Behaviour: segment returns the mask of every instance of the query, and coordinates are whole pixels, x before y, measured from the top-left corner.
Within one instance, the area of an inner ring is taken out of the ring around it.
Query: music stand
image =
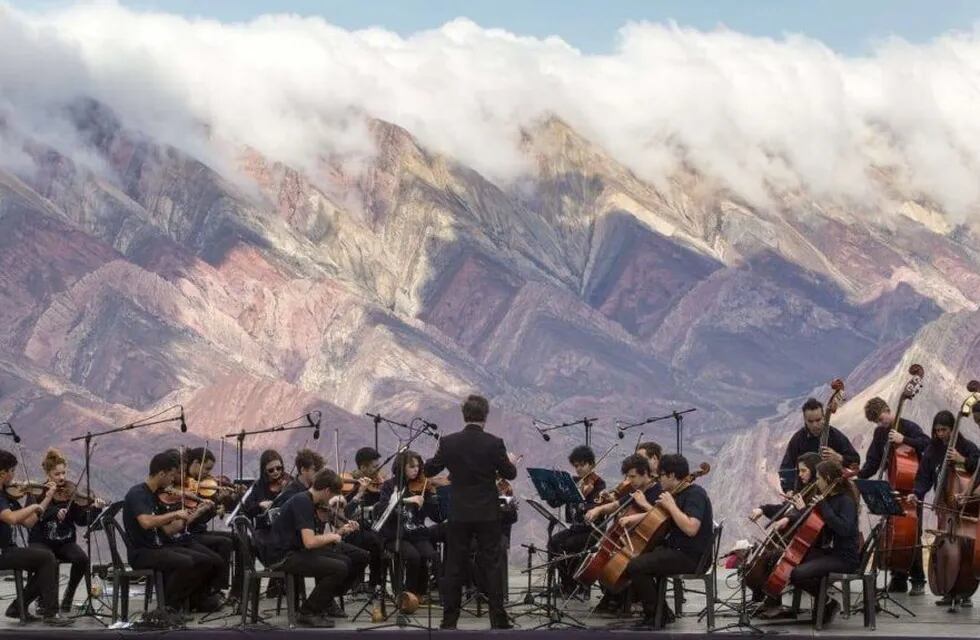
[[[881,517],[878,524],[873,529],[870,535],[877,537],[882,532],[888,518],[895,516],[905,516],[904,510],[895,498],[894,490],[886,480],[856,479],[855,484],[870,513]],[[880,571],[884,577],[884,588],[878,590],[876,581],[876,604],[881,601],[891,602],[911,616],[916,618],[916,614],[898,602],[888,593],[889,575],[889,570],[880,566],[880,554],[876,548],[872,568],[876,576]],[[879,610],[898,619],[898,614],[880,605]]]

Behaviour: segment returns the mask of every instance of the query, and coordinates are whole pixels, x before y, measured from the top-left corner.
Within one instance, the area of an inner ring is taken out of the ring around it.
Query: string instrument
[[[192,478],[186,480],[185,489],[199,498],[207,499],[226,508],[233,508],[234,504],[243,496],[245,489],[242,485],[237,485],[225,476],[206,475],[199,480]]]
[[[80,507],[88,507],[93,505],[98,498],[86,494],[80,491],[78,483],[66,480],[63,484],[60,485],[54,490],[53,501],[57,503],[73,503]]]
[[[786,546],[785,541],[795,535],[796,530],[804,520],[805,511],[792,522],[783,531],[777,530],[775,523],[784,517],[794,506],[793,497],[788,497],[779,511],[772,517],[769,525],[765,530],[766,536],[762,541],[756,544],[745,560],[743,572],[743,578],[745,585],[751,589],[763,589],[768,578],[771,566]],[[807,503],[816,488],[816,481],[811,481],[796,494]]]
[[[880,567],[891,570],[906,571],[912,566],[919,542],[918,506],[905,500],[899,500],[905,515],[887,517],[879,531],[878,548]],[[905,444],[894,445],[890,440],[886,440],[877,479],[881,480],[887,472],[887,478],[892,490],[901,496],[905,496],[912,492],[920,458],[914,448]],[[890,429],[901,433],[901,415],[906,401],[915,397],[921,389],[924,370],[921,365],[913,364],[908,371],[910,378],[903,389]]]
[[[287,485],[292,482],[293,478],[291,475],[283,472],[276,480],[267,482],[267,492],[273,496],[280,494]]]
[[[341,474],[341,479],[343,484],[342,493],[346,494],[359,489],[361,478],[366,478],[370,480],[365,491],[372,493],[380,493],[381,487],[385,480],[383,475],[378,469],[372,474],[365,473],[359,470],[355,470],[349,473],[345,472]]]
[[[12,482],[5,486],[6,495],[11,499],[18,500],[27,496],[31,496],[37,498],[41,498],[47,490],[47,485],[30,482]]]
[[[855,474],[851,471],[845,470],[844,474],[841,479],[836,480],[822,493],[817,496],[799,519],[791,540],[770,573],[763,587],[763,591],[768,595],[774,598],[779,598],[789,581],[793,569],[804,561],[807,555],[817,542],[825,525],[825,521],[815,507],[831,494],[841,480]]]
[[[510,481],[502,477],[498,473],[496,481],[497,490],[500,498],[512,498],[514,494],[512,485]],[[523,453],[515,459],[515,466],[520,463],[520,462],[523,457]]]
[[[575,580],[589,586],[596,581],[614,591],[621,591],[629,584],[625,574],[626,566],[632,559],[659,543],[665,536],[672,519],[667,509],[656,503],[651,511],[643,512],[631,499],[610,517],[611,525],[595,550],[585,557],[575,574]],[[697,478],[709,473],[710,465],[702,462],[699,469],[680,482],[670,493],[676,496],[689,487]],[[637,523],[625,529],[619,522],[621,517],[641,513],[645,516]],[[702,523],[702,526],[711,526],[711,523]]]
[[[966,386],[970,395],[965,399],[958,413],[947,444],[946,453],[938,475],[933,507],[937,515],[937,532],[929,560],[928,575],[930,588],[935,595],[964,596],[972,594],[979,583],[975,571],[976,538],[978,525],[977,502],[963,500],[972,494],[973,478],[961,465],[953,463],[949,458],[949,453],[956,449],[961,419],[971,415],[973,407],[980,401],[980,382],[973,380]]]
[[[825,406],[823,424],[819,442],[818,453],[822,453],[823,449],[828,446],[830,433],[830,421],[832,416],[840,405],[845,401],[845,385],[843,379],[837,378],[830,383],[832,393]]]

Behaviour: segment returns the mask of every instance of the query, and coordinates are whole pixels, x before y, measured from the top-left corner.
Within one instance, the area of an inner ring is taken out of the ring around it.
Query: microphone
[[[426,428],[433,431],[437,431],[438,429],[438,425],[434,423],[428,421],[422,418],[418,419],[422,422],[425,427]]]
[[[313,434],[313,440],[318,440],[320,436],[320,432],[321,414],[319,411],[315,411],[306,415],[309,426],[313,427],[314,431]],[[317,414],[317,417],[315,423],[312,417],[313,413]]]
[[[180,411],[179,421],[180,425],[180,430],[182,433],[186,433],[188,429],[185,419],[184,409],[181,404]]]
[[[21,439],[19,435],[17,435],[12,424],[8,422],[4,423],[8,428],[13,439],[14,443],[20,443]]]

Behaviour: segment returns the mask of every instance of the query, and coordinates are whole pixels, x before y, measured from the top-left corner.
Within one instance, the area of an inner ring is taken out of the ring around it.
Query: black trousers
[[[369,583],[371,587],[377,587],[383,584],[384,570],[384,539],[380,534],[370,529],[361,529],[345,537],[345,542],[369,553]]]
[[[209,560],[188,547],[177,545],[167,545],[161,548],[151,549],[145,548],[135,549],[130,556],[130,565],[135,569],[151,569],[164,572],[165,581],[165,596],[168,607],[176,609],[193,596],[204,590],[212,578],[211,573],[201,567],[206,567]]]
[[[503,603],[503,584],[500,578],[502,527],[500,519],[482,522],[449,522],[446,528],[446,565],[442,593],[444,612],[443,620],[453,623],[457,622],[460,612],[463,586],[472,539],[476,539],[477,549],[477,565],[483,576],[475,582],[484,586],[490,613],[491,624],[495,626],[506,622],[507,618]]]
[[[831,550],[819,549],[812,549],[807,555],[805,561],[793,569],[790,575],[790,582],[815,597],[818,593],[821,578],[831,573],[846,573],[855,571],[859,563],[855,561],[848,561],[832,554]]]
[[[224,566],[220,574],[219,588],[224,589],[230,588],[230,595],[239,596],[243,582],[242,568],[243,563],[241,550],[238,545],[238,539],[233,533],[225,531],[206,531],[192,534],[193,541],[214,552],[222,559]],[[229,576],[231,566],[233,569],[233,575]]]
[[[302,612],[314,614],[322,613],[333,598],[341,593],[341,586],[347,578],[348,564],[338,553],[322,549],[305,549],[289,552],[281,564],[283,570],[301,577],[313,577],[316,583],[315,588],[307,596]]]
[[[39,609],[42,615],[54,615],[58,610],[57,594],[58,590],[58,560],[50,549],[34,547],[30,548],[8,547],[0,555],[0,569],[20,569],[29,572],[29,577],[24,592],[25,606],[34,600],[39,598]]]
[[[406,590],[421,596],[429,592],[429,574],[434,573],[438,575],[440,571],[440,558],[433,543],[427,538],[422,538],[411,540],[402,538],[398,552],[401,559],[401,568],[404,572],[403,576],[394,576],[393,581],[393,590]],[[388,540],[385,546],[390,550],[395,551],[395,540]]]
[[[363,581],[365,570],[370,562],[370,552],[344,541],[325,547],[323,553],[328,556],[336,558],[344,562],[347,575],[340,585],[338,594],[343,594],[347,592],[355,585]]]
[[[175,544],[192,554],[197,564],[197,570],[207,576],[203,592],[194,596],[204,596],[208,592],[217,592],[227,585],[228,563],[219,553],[210,549],[192,536],[188,536]]]
[[[76,542],[67,542],[63,543],[30,543],[30,548],[49,549],[60,563],[70,563],[69,579],[62,599],[70,602],[74,597],[76,590],[82,579],[86,577],[86,582],[90,587],[90,579],[88,575],[88,557],[84,550]]]
[[[548,550],[552,556],[557,556],[580,553],[587,548],[593,531],[589,526],[574,525],[553,535],[548,546]],[[560,584],[564,592],[568,593],[574,590],[576,586],[573,575],[581,563],[581,557],[558,562],[555,566],[560,580]]]
[[[698,560],[680,551],[663,546],[659,546],[632,559],[627,565],[625,573],[630,580],[635,594],[642,604],[645,616],[649,618],[653,616],[656,610],[659,581],[670,575],[690,573],[697,569]]]

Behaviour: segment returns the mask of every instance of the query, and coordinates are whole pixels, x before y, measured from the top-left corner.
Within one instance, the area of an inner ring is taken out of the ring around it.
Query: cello
[[[658,504],[650,511],[644,512],[634,505],[632,497],[628,502],[610,516],[611,526],[603,535],[597,548],[585,557],[575,574],[574,579],[585,585],[590,585],[597,580],[606,587],[614,591],[620,591],[629,584],[625,576],[626,566],[633,558],[640,555],[661,541],[666,535],[672,518],[665,508]],[[707,463],[701,463],[699,469],[690,474],[669,493],[676,496],[693,483],[695,479],[709,473],[711,466]],[[626,529],[618,523],[621,517],[645,512],[644,518],[639,522]]]
[[[879,531],[877,546],[879,553],[879,566],[884,569],[906,571],[912,566],[919,541],[918,507],[905,500],[899,500],[905,515],[887,517]],[[912,492],[919,463],[918,453],[910,446],[905,444],[895,445],[887,439],[877,477],[880,481],[886,474],[891,489],[903,497]],[[906,401],[915,397],[921,389],[924,370],[921,365],[912,364],[907,372],[911,377],[907,382],[900,397],[890,429],[901,432],[901,415]]]
[[[977,502],[965,499],[971,496],[974,478],[960,466],[949,459],[949,452],[955,450],[961,419],[972,414],[973,407],[980,402],[980,382],[973,380],[966,386],[970,395],[964,400],[956,417],[946,448],[947,453],[940,468],[937,480],[933,508],[937,516],[937,532],[929,560],[928,575],[930,589],[935,595],[956,597],[971,595],[980,583],[977,578],[974,569],[975,539],[977,531]]]

